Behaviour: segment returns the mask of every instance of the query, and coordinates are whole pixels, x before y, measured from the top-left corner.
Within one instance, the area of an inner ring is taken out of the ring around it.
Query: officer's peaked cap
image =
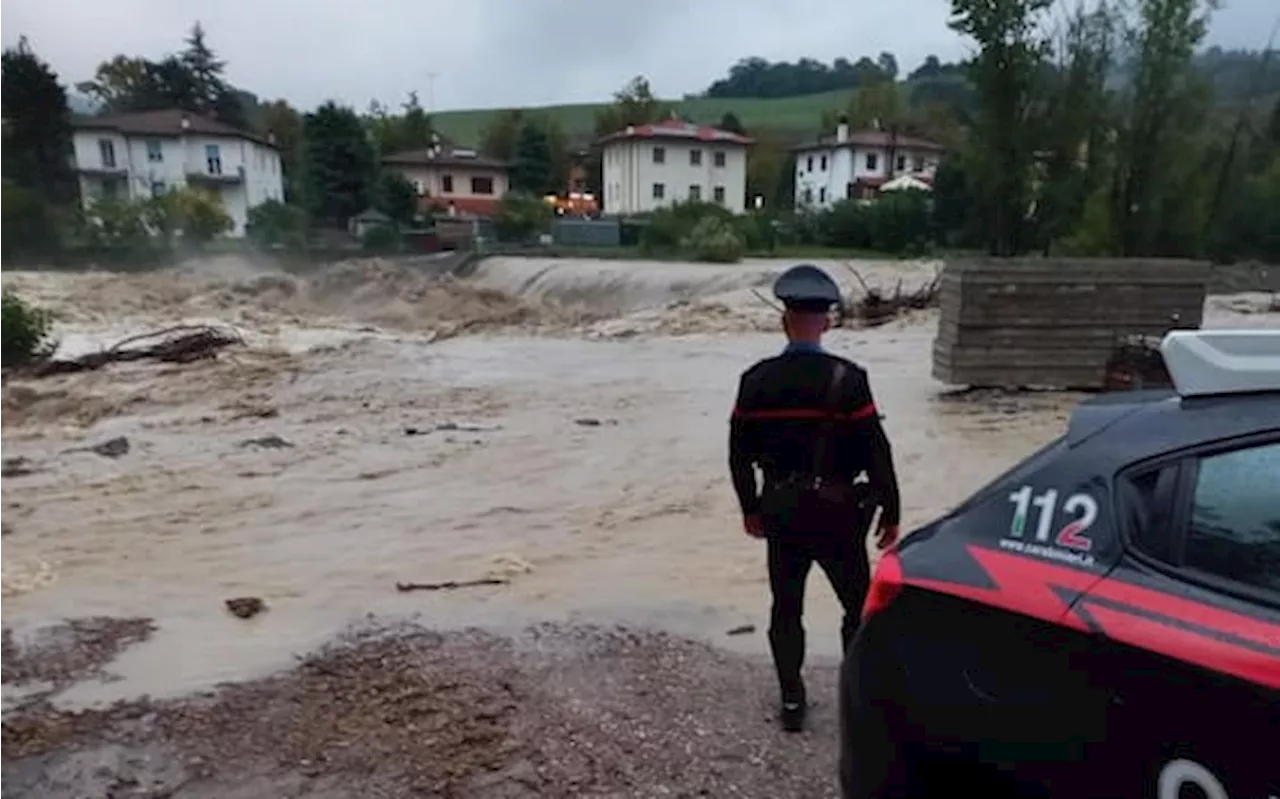
[[[789,268],[778,277],[773,286],[774,295],[787,309],[802,312],[825,312],[842,302],[838,285],[828,274],[818,267],[808,264],[801,264]]]

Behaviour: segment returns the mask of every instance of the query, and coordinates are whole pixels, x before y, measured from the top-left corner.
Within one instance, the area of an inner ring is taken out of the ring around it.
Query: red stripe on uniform
[[[747,410],[735,408],[733,412],[733,418],[743,420],[842,420],[855,421],[872,417],[878,412],[873,402],[848,413],[834,413],[825,409],[789,408]]]

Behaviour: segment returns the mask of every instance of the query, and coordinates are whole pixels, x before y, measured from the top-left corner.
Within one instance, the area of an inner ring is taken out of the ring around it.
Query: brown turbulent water
[[[437,628],[476,623],[497,628],[544,620],[619,621],[654,626],[763,653],[763,637],[724,638],[727,627],[765,624],[767,595],[760,544],[743,536],[725,469],[726,419],[740,370],[781,346],[774,313],[750,294],[783,265],[765,262],[732,267],[493,260],[466,283],[443,284],[386,264],[349,265],[308,280],[261,274],[227,260],[143,276],[7,274],[4,281],[61,312],[64,347],[79,349],[184,319],[221,319],[242,326],[252,346],[211,365],[121,367],[84,375],[13,384],[5,389],[3,456],[28,458],[34,473],[4,480],[4,624],[19,630],[81,616],[153,617],[159,630],[112,665],[122,681],[80,683],[61,697],[72,705],[137,695],[173,695],[278,668],[365,615],[419,614]],[[1059,431],[1076,396],[1025,395],[981,401],[946,399],[928,372],[935,317],[924,313],[872,330],[834,330],[827,345],[867,366],[895,448],[908,526],[927,522]],[[835,602],[816,580],[807,612],[813,650],[833,655],[838,621]],[[1256,297],[1210,300],[1210,324],[1275,324],[1275,315],[1251,314]],[[399,593],[395,582],[461,580],[497,575],[510,584],[438,593]],[[932,266],[864,263],[857,268],[871,282],[927,280]],[[261,596],[270,610],[248,623],[226,613],[222,602],[236,596]],[[116,460],[73,449],[127,435],[132,450]],[[277,435],[286,447],[249,443]]]

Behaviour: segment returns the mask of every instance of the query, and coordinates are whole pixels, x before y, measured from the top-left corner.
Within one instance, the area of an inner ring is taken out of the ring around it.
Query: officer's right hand
[[[878,528],[876,536],[876,545],[878,549],[883,551],[893,545],[898,540],[899,534],[899,525],[895,524],[891,525],[881,524]]]
[[[762,538],[764,534],[763,522],[759,514],[752,514],[744,516],[743,521],[744,532],[749,536],[755,538]]]

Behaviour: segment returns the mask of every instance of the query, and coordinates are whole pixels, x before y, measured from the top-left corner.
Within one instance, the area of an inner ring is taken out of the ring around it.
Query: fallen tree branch
[[[101,351],[67,359],[49,358],[41,360],[19,370],[21,374],[37,377],[97,370],[110,363],[150,360],[171,363],[186,363],[216,357],[218,351],[228,346],[245,344],[243,338],[235,329],[203,325],[180,325],[156,331],[130,336]],[[147,346],[135,346],[140,342],[161,339]]]
[[[871,286],[851,264],[845,263],[846,267],[862,287],[864,295],[859,298],[850,295],[841,306],[842,317],[858,321],[865,327],[877,326],[886,323],[906,310],[917,310],[936,306],[940,299],[941,272],[936,270],[932,279],[913,290],[903,292],[903,278],[898,279],[891,294],[887,295],[881,288]]]
[[[462,588],[485,586],[505,585],[509,584],[509,580],[502,578],[480,578],[470,580],[452,581],[454,580],[431,583],[409,583],[397,582],[395,587],[399,592],[452,590]]]

